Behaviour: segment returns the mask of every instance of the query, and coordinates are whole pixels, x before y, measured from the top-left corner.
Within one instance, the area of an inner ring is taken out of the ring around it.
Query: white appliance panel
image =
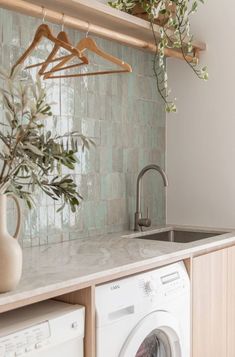
[[[18,357],[16,356],[39,357],[41,356],[46,357],[83,357],[84,320],[85,312],[84,307],[77,305],[71,305],[51,300],[5,313],[1,316],[0,327],[0,357]]]

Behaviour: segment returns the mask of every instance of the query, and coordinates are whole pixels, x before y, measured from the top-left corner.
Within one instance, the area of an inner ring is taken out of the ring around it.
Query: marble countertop
[[[189,243],[177,243],[139,239],[134,238],[131,232],[125,232],[114,234],[77,240],[46,246],[27,248],[23,249],[24,262],[22,279],[16,290],[11,292],[0,295],[0,312],[4,311],[6,304],[9,309],[17,303],[19,307],[21,301],[44,295],[51,296],[57,296],[68,291],[77,290],[80,288],[112,279],[114,275],[119,276],[123,276],[166,264],[175,261],[187,258],[197,254],[235,244],[235,231],[231,231],[232,232]],[[217,228],[213,230],[196,227],[200,231],[211,231],[218,232]],[[175,227],[178,229],[192,229],[192,227]],[[157,230],[165,230],[170,228],[168,227],[157,228]],[[156,231],[156,228],[152,228],[151,231]],[[222,229],[221,232],[230,231]]]

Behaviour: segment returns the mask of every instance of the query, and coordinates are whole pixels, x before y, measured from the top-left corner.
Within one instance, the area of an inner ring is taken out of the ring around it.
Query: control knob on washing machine
[[[144,283],[143,288],[144,286],[144,291],[147,296],[152,295],[153,295],[153,294],[155,291],[155,287],[153,281],[149,279],[148,281],[147,279]]]

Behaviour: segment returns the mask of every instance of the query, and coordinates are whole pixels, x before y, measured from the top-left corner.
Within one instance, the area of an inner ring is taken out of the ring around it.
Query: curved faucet
[[[149,165],[148,165],[142,169],[138,176],[137,181],[137,188],[136,205],[135,220],[134,231],[138,231],[142,230],[142,227],[150,227],[151,225],[151,221],[148,216],[148,212],[147,214],[147,218],[142,218],[141,208],[141,193],[140,191],[142,179],[145,173],[150,170],[155,170],[161,174],[164,184],[165,187],[168,186],[168,180],[166,174],[163,169],[160,166],[153,164]]]

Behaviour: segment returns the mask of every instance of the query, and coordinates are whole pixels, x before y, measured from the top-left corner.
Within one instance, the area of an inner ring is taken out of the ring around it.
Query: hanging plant
[[[158,92],[165,103],[167,112],[176,112],[175,100],[170,100],[170,91],[168,87],[168,79],[165,58],[165,51],[168,49],[174,49],[181,52],[185,61],[190,67],[197,77],[204,80],[208,79],[207,67],[200,68],[198,65],[198,60],[194,52],[193,45],[193,36],[190,29],[190,16],[197,11],[198,3],[204,3],[204,0],[147,0],[114,0],[109,2],[109,5],[117,9],[134,15],[149,20],[151,25],[156,50],[153,61],[153,70],[156,80]],[[160,38],[157,37],[154,28],[154,24],[158,24],[160,27]]]
[[[44,124],[49,117],[52,116],[51,105],[47,102],[46,91],[38,77],[36,83],[32,80],[22,78],[21,73],[21,67],[19,66],[11,73],[0,67],[0,77],[3,81],[3,85],[0,89],[0,103],[4,105],[5,113],[5,120],[0,121],[0,143],[1,147],[0,158],[0,194],[13,193],[18,197],[26,201],[29,208],[35,205],[33,196],[37,187],[55,201],[61,203],[59,210],[63,209],[67,203],[73,212],[75,212],[82,198],[72,175],[63,175],[63,167],[73,171],[77,162],[76,153],[78,152],[81,140],[82,148],[88,148],[93,142],[77,132],[66,133],[59,135],[53,133],[47,130]]]

